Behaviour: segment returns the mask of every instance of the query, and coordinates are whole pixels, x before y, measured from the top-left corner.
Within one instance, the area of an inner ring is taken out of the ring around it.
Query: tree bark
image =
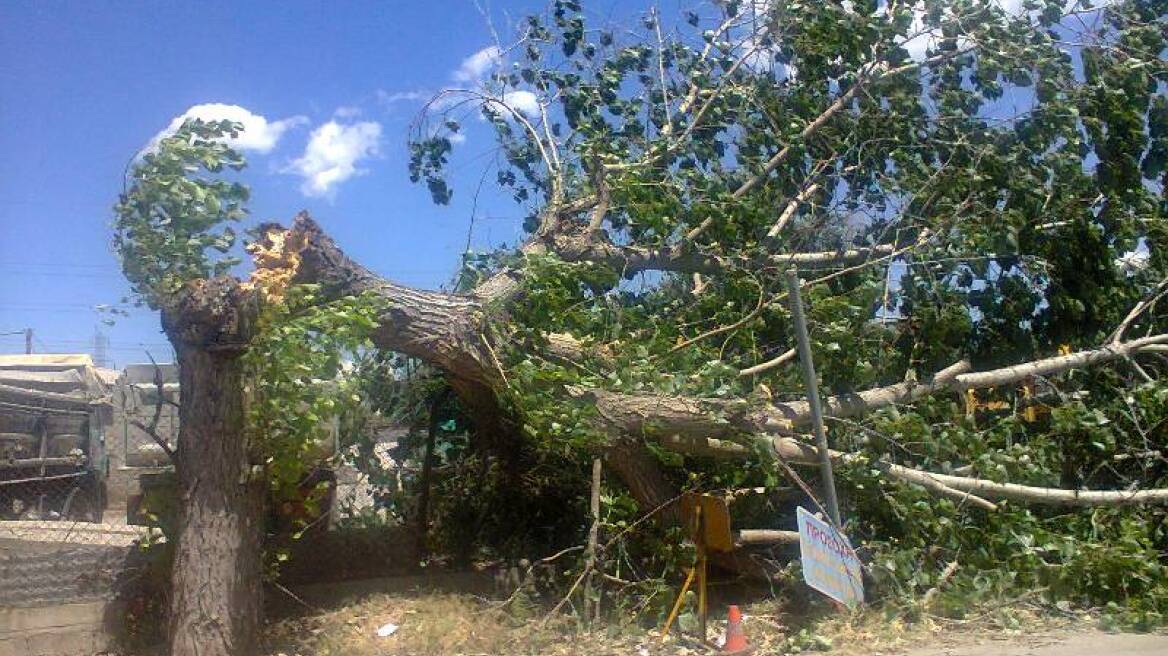
[[[262,476],[253,475],[246,437],[241,355],[251,333],[255,310],[254,298],[231,279],[217,279],[194,284],[179,294],[177,302],[163,311],[163,325],[177,351],[182,392],[176,470],[180,501],[169,622],[171,656],[250,656],[256,652],[256,642],[262,623],[262,555],[264,488]]]
[[[519,273],[500,272],[470,294],[461,295],[416,290],[391,283],[348,258],[311,217],[301,212],[290,230],[271,223],[261,229],[264,239],[251,249],[260,279],[275,280],[277,284],[267,286],[278,294],[288,283],[312,283],[320,285],[326,297],[374,293],[387,305],[372,340],[378,348],[408,354],[430,363],[447,372],[450,385],[474,423],[476,447],[501,457],[508,472],[519,474],[524,466],[524,444],[517,419],[501,400],[498,393],[505,384],[501,367],[491,344],[488,317],[494,305],[505,302],[517,293]],[[659,464],[643,444],[625,442],[604,455],[646,512],[677,495],[675,488],[662,476]],[[582,359],[585,349],[568,335],[549,335],[549,342],[556,357]],[[600,348],[599,357],[610,355]]]
[[[498,454],[521,448],[517,419],[498,398],[505,376],[491,345],[488,315],[505,312],[505,305],[522,292],[522,269],[505,269],[465,296],[414,290],[390,283],[348,259],[306,214],[299,215],[291,231],[271,226],[272,239],[290,245],[293,257],[278,265],[292,268],[291,281],[321,283],[329,294],[340,295],[372,291],[388,304],[374,342],[380,347],[418,357],[445,369],[457,395],[476,423],[476,437]],[[568,396],[594,405],[613,437],[604,454],[610,468],[620,477],[645,512],[658,510],[665,522],[677,522],[677,509],[668,505],[678,492],[663,474],[660,465],[640,439],[650,438],[673,450],[692,455],[723,458],[749,456],[751,440],[764,435],[777,452],[803,449],[794,441],[773,436],[794,434],[811,416],[806,401],[757,405],[742,400],[630,395],[595,389],[567,388]],[[912,402],[942,391],[1011,384],[1030,377],[1091,366],[1165,347],[1168,335],[1156,335],[1096,349],[989,371],[971,372],[968,361],[957,362],[923,382],[910,381],[823,399],[827,414],[836,417],[858,416],[881,407]],[[520,250],[523,255],[553,252],[565,259],[601,261],[626,273],[649,269],[712,272],[750,263],[738,259],[709,257],[689,248],[649,250],[616,246],[594,233],[580,235],[542,230]],[[1138,503],[1159,500],[1159,494],[1092,494],[986,483],[972,479],[952,481],[933,474],[888,463],[877,463],[886,474],[924,486],[931,491],[993,511],[995,505],[980,496],[1051,503]],[[812,266],[860,260],[879,255],[893,247],[885,245],[874,248],[777,256]],[[548,355],[562,360],[581,361],[587,349],[569,335],[548,335]],[[601,349],[594,355],[607,360],[612,355]]]
[[[842,248],[835,251],[778,254],[766,253],[757,256],[737,255],[727,256],[707,253],[685,244],[655,248],[616,245],[602,233],[582,232],[575,234],[562,234],[549,237],[550,249],[565,261],[580,262],[586,261],[602,263],[627,277],[650,270],[686,273],[720,274],[736,269],[751,270],[766,267],[784,268],[795,265],[802,269],[821,269],[856,263],[894,253],[896,244],[886,244],[873,247]]]
[[[615,439],[605,450],[604,456],[609,468],[616,472],[644,513],[656,511],[660,520],[666,523],[680,523],[680,510],[678,504],[674,503],[679,494],[678,488],[666,479],[656,458],[643,444],[628,438]]]
[[[566,392],[577,400],[594,404],[602,420],[617,433],[660,436],[676,441],[684,448],[702,448],[691,439],[704,440],[756,434],[793,434],[810,421],[810,409],[807,401],[755,404],[739,399],[636,395],[570,386]],[[825,416],[841,418],[860,416],[877,409],[897,404],[908,404],[937,393],[1016,384],[1035,376],[1045,376],[1101,365],[1168,345],[1168,334],[1157,334],[1124,342],[986,371],[970,372],[970,363],[962,360],[936,373],[930,380],[899,383],[852,393],[823,398]]]

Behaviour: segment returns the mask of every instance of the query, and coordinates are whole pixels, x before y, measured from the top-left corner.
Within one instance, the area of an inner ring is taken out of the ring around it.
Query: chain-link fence
[[[115,594],[115,583],[124,573],[127,562],[136,550],[134,543],[142,534],[141,527],[111,525],[68,521],[33,521],[13,520],[0,522],[0,608],[75,603],[112,598]]]
[[[131,365],[121,372],[98,371],[85,356],[0,356],[0,619],[20,616],[22,622],[51,618],[83,607],[98,615],[83,631],[114,635],[147,645],[161,639],[172,560],[161,531],[141,526],[149,513],[151,524],[173,528],[178,512],[173,467],[161,442],[172,448],[177,441],[181,390],[174,365]],[[413,513],[393,500],[402,495],[403,466],[390,455],[405,430],[397,426],[381,426],[360,449],[335,434],[333,446],[289,498],[269,498],[265,555],[273,573],[269,602],[299,604],[291,589],[325,588],[349,581],[416,573],[421,555]],[[61,629],[45,625],[33,631],[13,632],[0,621],[0,656],[10,653],[43,653],[29,647],[34,635]],[[143,549],[142,542],[158,544],[161,548]]]
[[[35,608],[51,605],[76,604],[114,596],[114,584],[143,529],[125,525],[124,513],[108,513],[110,464],[109,439],[115,432],[115,392],[120,374],[98,369],[87,355],[0,355],[0,609]],[[108,514],[122,525],[102,524]]]

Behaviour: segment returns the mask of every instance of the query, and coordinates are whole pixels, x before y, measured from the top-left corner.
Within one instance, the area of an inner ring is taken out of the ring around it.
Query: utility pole
[[[105,368],[109,367],[107,351],[109,342],[108,338],[101,332],[100,328],[95,327],[93,356],[96,366]]]
[[[824,427],[821,403],[800,290],[800,284],[797,268],[791,267],[787,273],[791,312],[797,339],[799,353],[820,461],[820,465],[828,513],[837,528],[842,529],[834,478],[829,448]]]
[[[24,330],[25,342],[25,354],[32,354],[33,350],[33,328],[27,328]]]

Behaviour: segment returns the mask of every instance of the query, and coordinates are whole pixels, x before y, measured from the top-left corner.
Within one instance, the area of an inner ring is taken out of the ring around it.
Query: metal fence
[[[115,582],[124,576],[126,565],[137,549],[134,544],[142,532],[140,527],[122,526],[66,521],[16,521],[0,521],[0,608],[39,606],[82,602],[113,598],[117,594]]]

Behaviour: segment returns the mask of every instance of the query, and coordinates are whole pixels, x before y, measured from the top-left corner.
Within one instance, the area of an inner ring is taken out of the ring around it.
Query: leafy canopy
[[[232,226],[247,216],[246,204],[251,193],[242,183],[222,179],[217,175],[227,170],[239,171],[246,166],[244,158],[227,144],[226,137],[237,137],[244,127],[237,122],[188,119],[173,134],[164,137],[134,163],[131,177],[133,184],[115,205],[114,246],[122,260],[124,272],[138,301],[156,309],[187,281],[222,275],[240,262],[237,258],[225,256],[236,243],[236,233]]]
[[[548,450],[567,443],[586,448],[597,442],[594,408],[564,401],[566,384],[642,394],[740,399],[752,405],[801,397],[798,368],[775,366],[754,375],[743,372],[792,348],[783,274],[793,254],[886,248],[803,273],[816,363],[826,393],[846,393],[928,376],[964,356],[983,369],[1103,344],[1132,308],[1168,276],[1168,71],[1163,0],[1105,3],[1028,0],[1012,11],[985,0],[714,2],[670,19],[649,11],[639,25],[597,25],[577,1],[557,0],[547,15],[528,17],[502,65],[482,87],[432,105],[415,126],[410,172],[444,204],[452,195],[443,171],[458,156],[450,134],[477,113],[496,130],[496,181],[527,214],[525,227],[537,244],[588,237],[619,254],[569,257],[550,248],[474,256],[471,278],[496,266],[522,265],[525,294],[507,318],[514,325],[505,363],[532,439]],[[1154,625],[1168,608],[1164,555],[1168,550],[1163,509],[1060,511],[1010,508],[991,518],[880,477],[860,460],[844,477],[856,530],[885,554],[875,562],[886,590],[924,591],[952,559],[963,562],[947,604],[985,594],[1044,586],[1057,596],[1089,604],[1113,602],[1131,610],[1127,620]],[[1135,456],[1168,445],[1163,412],[1165,362],[1154,359],[1034,382],[1047,412],[1025,421],[1011,411],[1026,402],[1023,390],[978,391],[982,402],[998,400],[1007,411],[967,411],[961,398],[940,398],[829,425],[835,446],[937,472],[958,468],[995,480],[1061,487],[1166,486],[1165,462]],[[658,452],[674,481],[714,489],[781,484],[768,463],[721,463]],[[594,350],[574,363],[540,354],[553,333],[569,333]],[[1129,328],[1129,336],[1164,330],[1165,310],[1154,305]],[[765,507],[742,518],[774,525],[783,510]],[[538,100],[538,111],[508,100],[523,92]]]
[[[312,285],[298,285],[278,296],[264,295],[254,333],[244,355],[245,388],[238,391],[247,398],[247,430],[252,460],[269,484],[274,498],[294,497],[308,472],[333,455],[339,423],[359,415],[362,399],[357,393],[356,382],[347,378],[344,363],[368,349],[379,305],[372,297],[346,297],[325,302],[317,298]],[[249,189],[241,183],[221,178],[226,171],[241,171],[247,163],[228,143],[244,128],[238,122],[189,119],[138,159],[131,172],[132,185],[115,206],[115,247],[122,259],[125,274],[138,300],[154,309],[163,308],[185,284],[227,274],[240,260],[230,255],[238,234],[232,226],[248,216]]]

